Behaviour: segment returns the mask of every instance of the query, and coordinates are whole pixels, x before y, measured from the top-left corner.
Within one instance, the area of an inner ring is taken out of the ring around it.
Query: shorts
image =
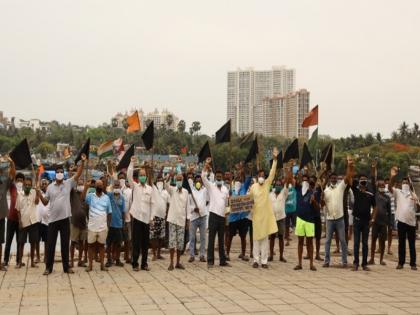
[[[164,239],[165,237],[165,219],[158,217],[155,216],[153,220],[153,224],[150,228],[150,239],[153,240]]]
[[[294,212],[292,213],[286,214],[286,227],[288,228],[297,226],[296,225],[296,216]]]
[[[314,222],[315,228],[315,235],[314,235],[316,239],[320,240],[322,235],[322,224],[320,216],[319,218],[315,218],[315,224]]]
[[[88,244],[92,244],[96,242],[97,242],[100,244],[105,244],[107,239],[108,229],[106,229],[104,230],[99,232],[95,232],[88,230],[87,236]]]
[[[229,223],[229,234],[231,237],[236,236],[237,233],[239,233],[239,236],[242,238],[246,237],[246,235],[248,231],[248,221],[245,217],[244,219],[242,219],[232,222]]]
[[[297,236],[304,237],[314,237],[315,235],[315,225],[314,223],[305,221],[298,217],[297,216],[295,233]]]
[[[40,223],[39,224],[39,240],[45,243],[47,242],[48,229],[48,225],[47,225]]]
[[[5,242],[5,218],[1,219],[0,220],[0,244],[6,243]]]
[[[376,238],[380,240],[381,241],[385,241],[387,240],[388,232],[387,225],[383,225],[375,224],[375,222],[372,226],[372,238]]]
[[[19,244],[23,244],[27,243],[29,237],[29,243],[35,243],[39,242],[39,234],[38,223],[34,224],[33,224],[24,228],[19,231],[19,241],[18,239]]]
[[[169,246],[168,244],[169,249],[176,249],[181,251],[184,249],[184,245],[185,227],[176,225],[177,224],[169,223]]]
[[[107,234],[107,238],[106,242],[109,246],[109,244],[114,244],[121,245],[123,238],[123,228],[118,228],[110,227]]]
[[[87,229],[81,229],[71,224],[70,227],[70,240],[73,242],[77,242],[82,241],[82,242],[87,240]]]
[[[253,229],[252,220],[248,219],[246,219],[249,231],[250,238],[253,238]]]
[[[278,232],[277,232],[273,234],[272,235],[280,237],[283,237],[285,233],[286,227],[286,218],[279,220],[276,221],[278,229]]]
[[[123,240],[125,242],[131,241],[132,237],[132,223],[131,221],[129,222],[125,222],[124,225],[122,232]]]

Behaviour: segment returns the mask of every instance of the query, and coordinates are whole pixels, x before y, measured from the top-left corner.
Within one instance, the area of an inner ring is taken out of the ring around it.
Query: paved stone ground
[[[150,263],[152,271],[148,272],[141,271],[135,274],[127,264],[124,268],[112,267],[109,272],[100,272],[97,264],[93,273],[87,273],[81,268],[75,268],[76,274],[70,276],[62,273],[61,264],[56,264],[54,273],[48,277],[42,276],[43,264],[37,269],[27,267],[17,270],[11,265],[8,272],[0,274],[0,314],[180,314],[351,314],[420,314],[420,272],[411,271],[408,267],[401,271],[395,270],[396,256],[386,256],[387,266],[373,266],[371,272],[354,272],[337,268],[324,269],[317,262],[318,272],[308,271],[308,262],[304,261],[304,271],[293,271],[296,261],[296,240],[292,241],[291,246],[285,248],[288,263],[272,262],[269,270],[253,269],[250,264],[237,260],[238,246],[236,242],[231,258],[232,268],[221,268],[217,266],[208,270],[205,264],[196,262],[191,264],[186,262],[187,257],[183,256],[185,271],[167,271],[168,260]],[[338,265],[339,257],[334,257],[333,261]]]

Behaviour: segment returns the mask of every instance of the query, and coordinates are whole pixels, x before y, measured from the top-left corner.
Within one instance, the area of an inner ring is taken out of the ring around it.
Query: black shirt
[[[354,218],[358,219],[365,222],[369,222],[371,219],[371,209],[376,206],[375,198],[374,194],[368,191],[362,191],[358,188],[357,183],[353,182],[352,189],[354,196],[354,205],[353,214]]]
[[[389,225],[391,220],[391,202],[390,198],[386,195],[378,192],[375,196],[376,208],[376,214],[375,223],[379,225]]]

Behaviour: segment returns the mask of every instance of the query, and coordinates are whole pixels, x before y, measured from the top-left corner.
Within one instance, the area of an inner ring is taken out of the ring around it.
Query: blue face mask
[[[182,186],[183,182],[181,181],[176,181],[176,186],[178,189],[182,188]]]

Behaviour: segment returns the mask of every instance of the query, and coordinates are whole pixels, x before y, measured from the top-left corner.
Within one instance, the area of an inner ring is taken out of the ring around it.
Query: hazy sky
[[[298,88],[307,88],[311,93],[311,106],[320,105],[320,133],[335,136],[380,131],[387,136],[404,120],[410,123],[419,122],[420,106],[420,1],[362,0],[343,1],[337,0],[284,0],[156,1],[107,1],[103,0],[37,1],[0,0],[0,108],[8,117],[31,118],[95,125],[105,121],[109,122],[114,113],[139,106],[148,111],[158,108],[167,108],[187,121],[188,127],[193,120],[201,121],[204,133],[211,134],[226,121],[226,101],[227,71],[252,66],[256,69],[269,69],[273,65],[285,65],[296,69]]]

